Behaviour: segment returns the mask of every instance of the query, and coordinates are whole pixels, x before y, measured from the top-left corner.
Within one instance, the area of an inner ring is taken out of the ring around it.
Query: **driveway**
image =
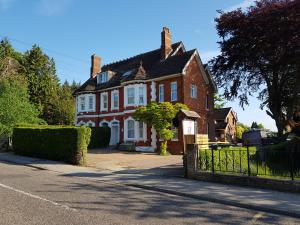
[[[128,152],[106,149],[98,149],[96,150],[89,150],[87,158],[88,166],[102,170],[117,171],[132,173],[150,173],[154,175],[162,175],[183,176],[182,155],[161,156],[155,153]]]

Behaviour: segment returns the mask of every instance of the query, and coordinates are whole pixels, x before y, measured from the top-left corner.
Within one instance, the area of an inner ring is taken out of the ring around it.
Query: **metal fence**
[[[249,146],[245,147],[229,146],[224,147],[198,150],[198,170],[213,173],[234,174],[248,176],[270,177],[274,178],[283,179],[300,180],[300,153],[289,150],[281,150],[273,149],[267,146],[261,147]]]

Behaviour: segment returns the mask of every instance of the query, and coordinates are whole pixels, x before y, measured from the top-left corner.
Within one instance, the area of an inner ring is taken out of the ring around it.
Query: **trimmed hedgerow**
[[[92,127],[91,130],[91,139],[90,143],[88,147],[90,149],[97,148],[101,148],[106,147],[109,145],[111,132],[109,127]]]
[[[86,158],[87,148],[90,142],[91,130],[89,127],[82,127],[60,126],[35,126],[31,127],[15,127],[13,131],[13,139],[12,137],[13,148],[16,154],[41,158],[53,160],[63,161],[69,163],[77,165],[86,165]]]

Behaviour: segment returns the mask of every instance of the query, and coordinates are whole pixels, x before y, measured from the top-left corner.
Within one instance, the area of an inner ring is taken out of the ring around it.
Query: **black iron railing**
[[[236,174],[246,176],[254,176],[269,177],[283,179],[300,179],[300,153],[289,150],[274,150],[271,148],[265,147],[245,146],[247,147],[228,146],[224,147],[207,149],[199,149],[198,154],[198,170],[214,173]]]

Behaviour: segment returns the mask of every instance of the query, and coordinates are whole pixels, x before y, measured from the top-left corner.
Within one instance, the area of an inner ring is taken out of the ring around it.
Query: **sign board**
[[[183,134],[186,135],[194,135],[195,133],[195,121],[191,120],[183,120]]]

